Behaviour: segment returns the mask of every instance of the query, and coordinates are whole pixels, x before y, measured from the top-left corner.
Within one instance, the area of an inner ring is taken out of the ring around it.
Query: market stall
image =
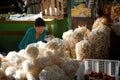
[[[70,14],[64,15],[64,7],[66,8],[63,3],[65,1],[66,3],[66,0],[42,0],[42,5],[44,6],[40,9],[42,9],[45,11],[42,16],[48,25],[48,33],[53,34],[54,36],[55,37],[49,40],[45,43],[41,41],[27,45],[25,49],[19,50],[14,49],[12,48],[8,51],[7,55],[0,55],[0,79],[8,80],[12,79],[13,80],[15,79],[20,80],[55,80],[90,80],[120,80],[120,63],[119,58],[112,60],[111,55],[109,54],[113,48],[112,46],[111,48],[111,41],[113,40],[111,36],[111,26],[109,23],[108,14],[106,13],[107,17],[106,17],[96,14],[98,12],[92,13],[97,10],[101,10],[102,8],[100,4],[98,9],[97,5],[93,10],[93,5],[96,1],[90,0],[72,0],[74,1],[78,4],[72,4],[72,8],[74,8],[75,9],[71,9]],[[4,25],[5,22],[5,26],[7,21],[1,21],[1,25],[2,25],[0,34],[2,34],[2,39],[4,39],[3,35],[8,36],[12,34],[12,39],[15,39],[14,42],[16,45],[19,40],[24,34],[26,29],[32,25],[33,25],[34,21],[30,20],[42,15],[40,14],[36,15],[30,14],[14,14],[16,15],[12,15],[11,14],[10,19],[14,21],[8,21],[7,26],[6,28]],[[68,13],[70,9],[71,3],[67,3],[69,7],[67,13]],[[111,20],[110,24],[111,23],[118,20],[116,18]],[[96,5],[100,2],[98,1],[105,2],[102,0],[97,0]],[[58,13],[60,7],[60,14],[55,12],[57,7]],[[50,10],[53,10],[52,14],[48,12],[50,12]],[[50,19],[53,19],[49,21],[46,21],[50,18]],[[12,41],[10,45],[10,46],[13,45]],[[7,42],[5,46],[8,46]],[[27,23],[26,21],[22,20],[27,20]]]

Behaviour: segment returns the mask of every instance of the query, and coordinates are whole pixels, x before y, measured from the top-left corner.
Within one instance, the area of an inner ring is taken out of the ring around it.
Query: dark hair
[[[45,26],[45,22],[42,18],[38,17],[35,21],[35,26]]]

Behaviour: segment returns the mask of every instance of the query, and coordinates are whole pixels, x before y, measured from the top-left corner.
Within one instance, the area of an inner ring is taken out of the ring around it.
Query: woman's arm
[[[29,43],[31,33],[29,29],[25,34],[20,43],[18,47],[20,50],[25,48]]]

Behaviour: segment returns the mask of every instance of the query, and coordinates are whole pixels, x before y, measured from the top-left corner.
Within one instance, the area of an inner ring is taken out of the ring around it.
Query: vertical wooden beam
[[[55,15],[55,0],[51,0],[51,11],[52,15]]]
[[[64,15],[64,2],[65,1],[61,0],[61,13],[62,11],[61,15]]]
[[[60,9],[59,2],[60,1],[56,0],[57,6],[57,15],[60,15]]]
[[[42,15],[45,15],[45,4],[44,6],[45,1],[43,0],[41,1],[41,5]]]
[[[50,9],[49,9],[51,5],[51,1],[50,0],[46,0],[45,4],[43,4],[47,7],[44,9],[48,9],[45,11],[47,11],[47,15],[50,16]],[[50,2],[50,3],[49,4],[49,2]]]

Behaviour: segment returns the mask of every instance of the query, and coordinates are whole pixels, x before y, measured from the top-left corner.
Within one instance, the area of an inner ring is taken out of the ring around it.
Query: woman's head
[[[35,21],[35,25],[36,27],[45,26],[45,22],[42,18],[38,17]]]
[[[38,17],[35,21],[34,28],[35,26],[36,32],[43,32],[45,27],[45,22],[42,18]]]

